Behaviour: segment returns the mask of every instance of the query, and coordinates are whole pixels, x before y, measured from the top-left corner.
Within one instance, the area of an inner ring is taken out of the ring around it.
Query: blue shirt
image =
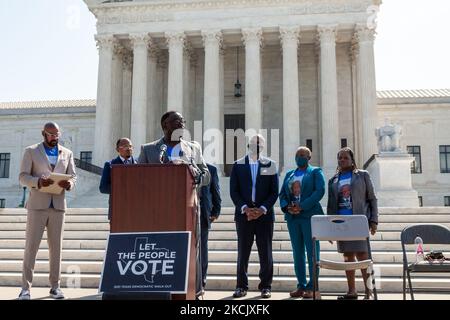
[[[351,188],[352,172],[347,172],[339,174],[338,189],[338,214],[343,215],[353,215],[352,205]]]
[[[252,181],[252,201],[255,202],[256,196],[256,182],[258,173],[259,165],[259,161],[253,162],[251,158],[249,156],[249,163],[251,171]]]
[[[58,147],[56,146],[52,148],[48,148],[45,144],[44,147],[44,148],[49,161],[53,166],[56,166],[58,158]]]
[[[167,145],[167,158],[168,156],[169,161],[173,161],[174,159],[178,159],[180,158],[181,146],[182,145],[178,144],[173,147]]]

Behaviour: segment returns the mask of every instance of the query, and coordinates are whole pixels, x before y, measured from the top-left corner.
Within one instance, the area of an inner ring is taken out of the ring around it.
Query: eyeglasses
[[[127,145],[123,146],[120,146],[117,148],[124,149],[126,150],[127,149],[133,149],[133,146],[131,145]]]
[[[62,135],[61,134],[60,132],[55,133],[57,134],[50,133],[46,131],[44,131],[46,135],[54,138],[58,138]]]

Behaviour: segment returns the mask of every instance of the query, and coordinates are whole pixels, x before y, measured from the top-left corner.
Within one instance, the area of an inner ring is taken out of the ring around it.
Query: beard
[[[57,140],[48,141],[46,138],[46,142],[49,146],[54,147],[56,147],[58,145],[59,141]]]

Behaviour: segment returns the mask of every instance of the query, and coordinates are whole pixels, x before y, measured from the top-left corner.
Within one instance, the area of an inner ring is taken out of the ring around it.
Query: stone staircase
[[[67,210],[62,257],[62,286],[92,288],[98,287],[104,256],[109,227],[106,216],[107,209],[78,208]],[[381,292],[401,292],[402,284],[402,255],[400,241],[400,231],[406,226],[417,223],[440,223],[450,227],[450,208],[381,208],[379,231],[372,241],[373,254],[377,269],[377,279]],[[207,290],[233,290],[235,286],[237,247],[235,226],[233,220],[234,208],[228,207],[223,209],[220,219],[213,225],[209,242],[209,272]],[[22,209],[0,209],[0,286],[20,286],[26,221],[26,211]],[[273,244],[274,256],[274,272],[273,291],[288,291],[294,289],[296,285],[291,247],[287,227],[278,207],[276,219]],[[321,290],[325,292],[341,292],[346,290],[346,280],[343,272],[322,270],[320,277]],[[48,246],[44,239],[41,244],[35,269],[34,286],[48,286]],[[418,288],[424,287],[445,288],[450,289],[450,277],[442,274],[422,274],[413,278],[414,286]],[[250,280],[250,290],[257,290],[259,266],[256,246],[251,255],[249,268]],[[321,245],[321,254],[324,259],[343,260],[336,250],[336,246],[324,241]],[[429,246],[425,243],[425,250],[443,250],[446,256],[450,256],[450,246]],[[362,289],[361,277],[358,277],[358,286]],[[410,252],[409,258],[414,259],[414,253]]]

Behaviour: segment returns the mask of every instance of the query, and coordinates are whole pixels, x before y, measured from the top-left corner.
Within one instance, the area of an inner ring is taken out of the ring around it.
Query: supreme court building
[[[337,152],[343,144],[353,147],[361,165],[377,152],[375,132],[378,122],[377,111],[374,51],[375,26],[372,20],[381,0],[319,0],[315,1],[293,0],[166,0],[114,1],[84,0],[98,21],[96,38],[100,56],[99,66],[97,108],[95,127],[94,163],[99,165],[114,155],[114,143],[120,136],[129,136],[136,146],[160,138],[160,117],[166,110],[180,111],[187,119],[187,129],[193,131],[195,121],[203,121],[203,130],[218,129],[222,132],[227,129],[279,129],[280,161],[281,168],[294,166],[294,152],[299,145],[308,145],[313,149],[315,162],[329,172],[335,171]],[[239,97],[238,84],[242,84]]]
[[[375,59],[374,61],[375,21],[381,0],[127,0],[121,1],[83,0],[97,19],[97,40],[99,56],[98,91],[97,100],[22,102],[0,103],[0,206],[16,207],[22,199],[22,190],[18,183],[19,164],[24,147],[40,141],[39,133],[45,121],[57,121],[63,130],[62,143],[73,150],[77,159],[100,166],[115,155],[115,141],[121,137],[131,137],[138,157],[140,145],[161,138],[160,117],[167,110],[181,111],[193,138],[207,147],[208,141],[195,133],[215,129],[225,134],[227,129],[266,129],[268,133],[268,155],[278,160],[281,173],[294,166],[294,152],[299,145],[306,145],[313,151],[312,164],[322,166],[327,179],[335,172],[337,151],[344,145],[355,149],[357,164],[361,167],[378,151],[375,130],[387,120],[400,124],[403,129],[401,148],[414,156],[412,183],[425,206],[450,205],[450,90],[413,90],[376,92]],[[106,207],[107,201],[87,200],[92,195],[98,197],[98,176],[79,168],[78,190],[68,196],[71,207]],[[231,166],[218,166],[222,174],[223,192],[228,193],[227,177]],[[223,194],[225,205],[232,205],[228,196]],[[278,130],[279,135],[271,136],[271,130]],[[14,139],[7,138],[11,132],[15,132]],[[227,147],[220,157],[226,158]],[[274,143],[280,148],[273,152]]]

